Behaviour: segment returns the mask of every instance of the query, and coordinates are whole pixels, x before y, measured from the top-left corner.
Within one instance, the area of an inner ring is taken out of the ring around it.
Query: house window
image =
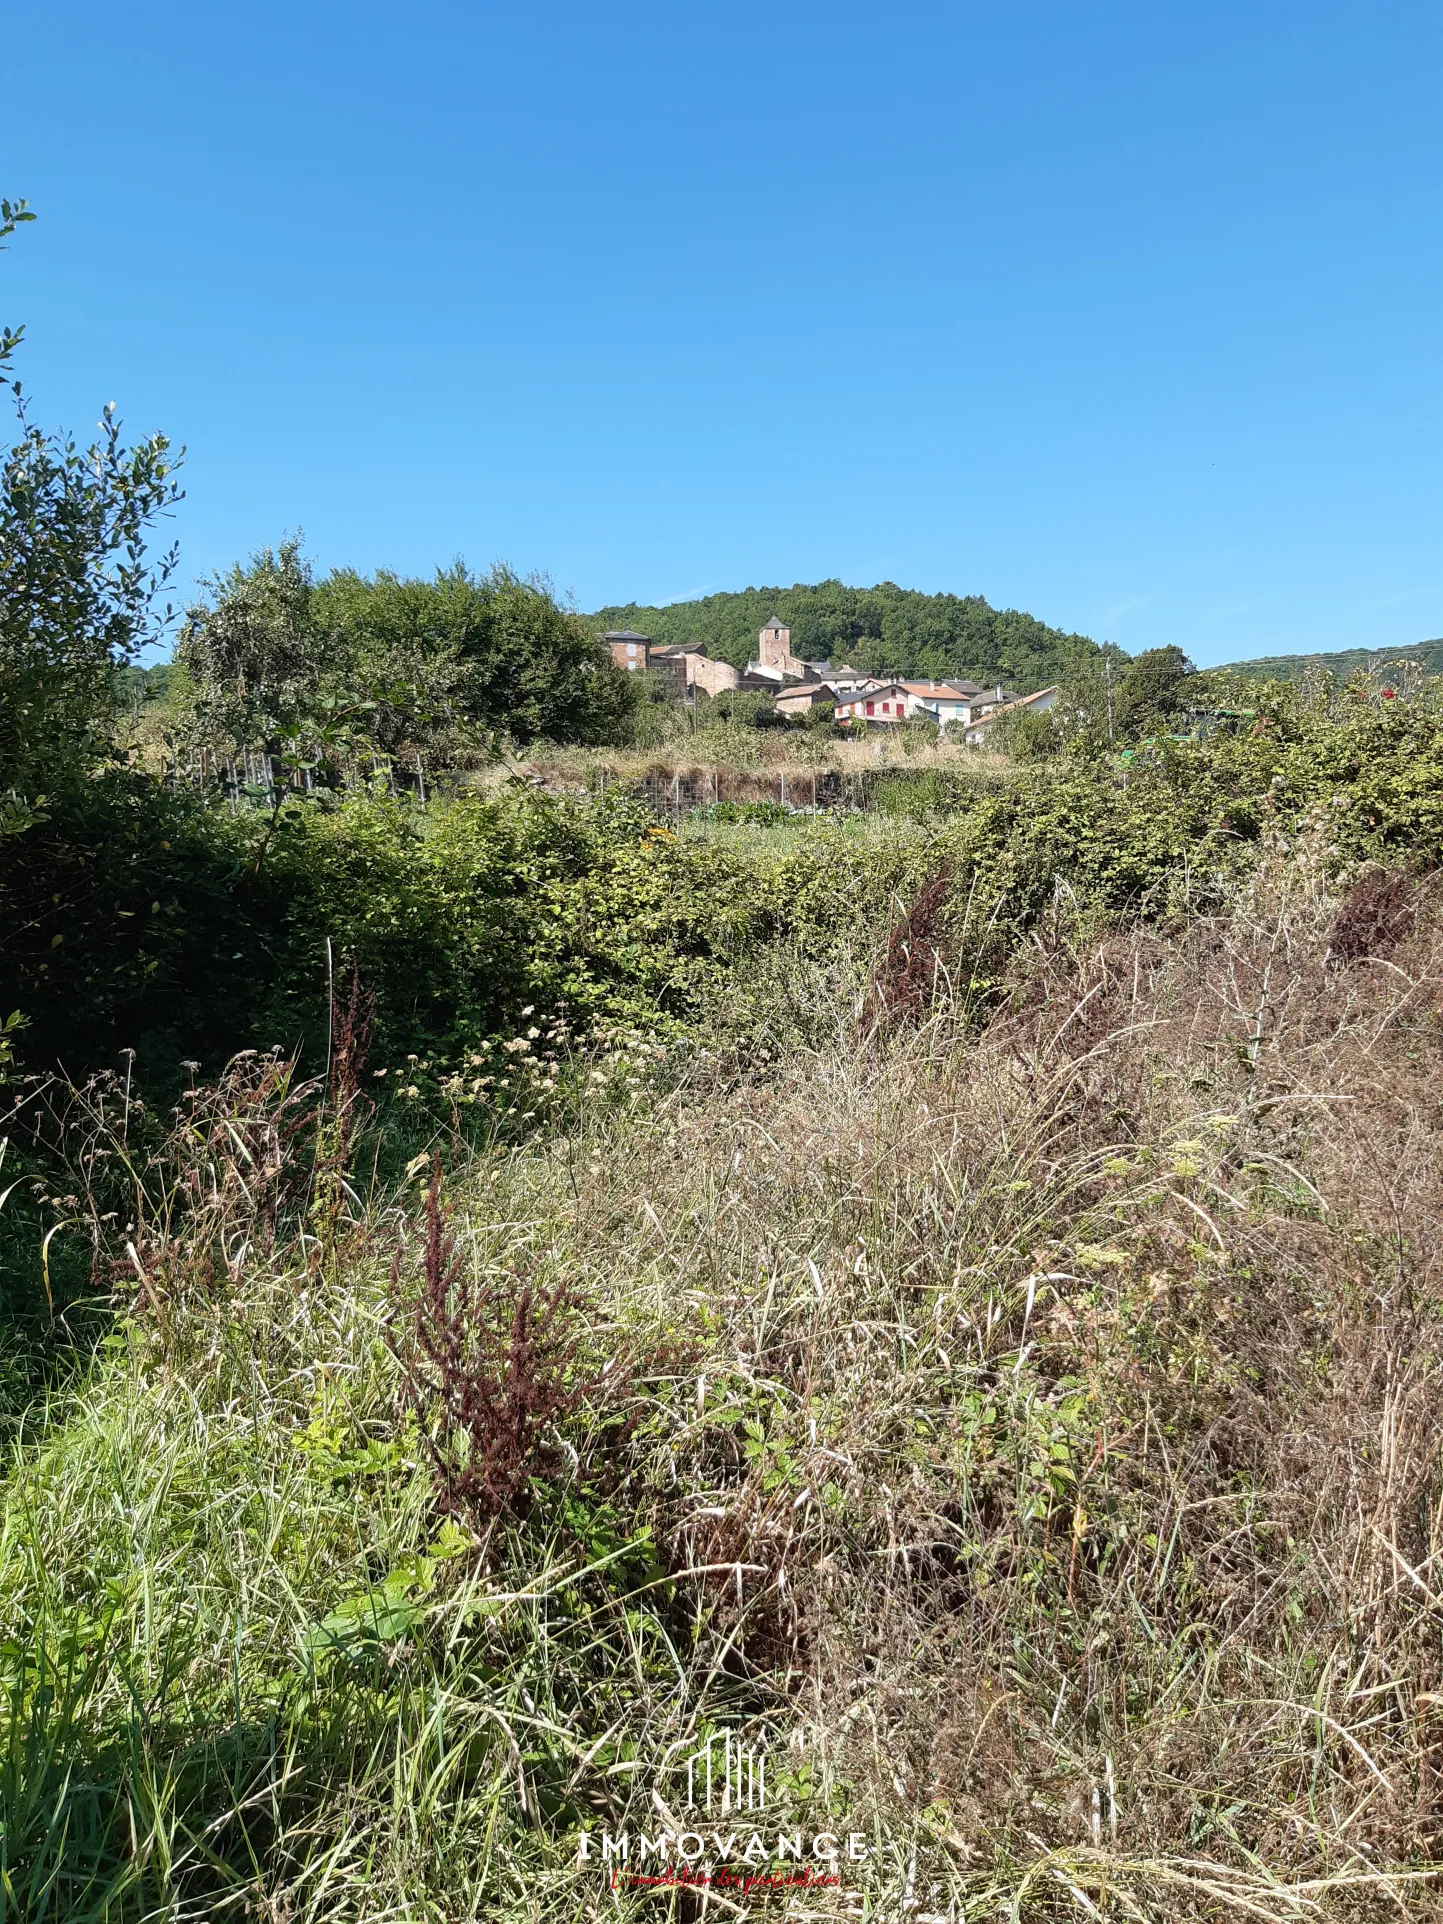
[[[875,714],[875,707],[874,703],[870,701],[866,703],[866,713],[870,716]]]

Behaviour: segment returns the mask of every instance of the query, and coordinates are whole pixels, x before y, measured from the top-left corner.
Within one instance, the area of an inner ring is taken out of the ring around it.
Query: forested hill
[[[1304,653],[1255,658],[1225,665],[1234,671],[1268,679],[1288,681],[1300,680],[1309,670],[1321,668],[1330,674],[1335,683],[1341,684],[1352,674],[1360,672],[1384,672],[1394,661],[1415,661],[1427,675],[1443,673],[1443,637],[1389,648],[1356,648],[1331,652]]]
[[[755,655],[759,628],[776,613],[791,626],[793,652],[803,658],[845,661],[870,672],[933,678],[964,672],[980,680],[1001,679],[1025,692],[1058,679],[1077,659],[1097,652],[1091,639],[1050,627],[1024,612],[994,609],[982,596],[930,595],[885,582],[864,590],[833,580],[814,585],[751,588],[657,608],[633,604],[603,609],[589,617],[597,629],[634,628],[664,644],[703,641],[711,654],[741,668]]]

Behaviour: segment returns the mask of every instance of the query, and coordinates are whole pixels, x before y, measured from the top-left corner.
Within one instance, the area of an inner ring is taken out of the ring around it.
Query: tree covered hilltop
[[[588,618],[598,630],[636,628],[663,645],[704,642],[712,655],[743,669],[755,650],[759,628],[775,613],[790,625],[793,652],[805,659],[845,660],[873,674],[938,679],[963,673],[985,682],[997,678],[1024,692],[1064,678],[1101,653],[1091,638],[1049,626],[1024,611],[996,609],[983,596],[931,595],[886,581],[864,590],[831,579],[817,584],[746,588],[661,607],[632,604],[601,609]]]
[[[1261,679],[1284,681],[1301,681],[1309,672],[1324,671],[1340,686],[1352,675],[1381,673],[1395,663],[1412,662],[1426,675],[1443,674],[1443,637],[1415,643],[1371,648],[1362,646],[1336,651],[1283,654],[1252,658],[1226,665],[1229,670]]]

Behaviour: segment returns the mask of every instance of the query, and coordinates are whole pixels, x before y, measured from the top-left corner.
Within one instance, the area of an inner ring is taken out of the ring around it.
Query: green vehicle
[[[1124,767],[1154,759],[1165,744],[1185,745],[1197,742],[1224,728],[1236,731],[1244,722],[1257,721],[1260,711],[1254,708],[1219,708],[1195,711],[1188,716],[1189,726],[1186,731],[1146,738],[1140,742],[1119,752],[1117,762]]]

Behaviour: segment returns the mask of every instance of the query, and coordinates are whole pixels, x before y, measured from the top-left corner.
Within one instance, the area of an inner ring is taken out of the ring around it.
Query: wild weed
[[[561,1279],[548,1290],[506,1269],[473,1278],[468,1252],[460,1250],[441,1203],[441,1163],[436,1155],[426,1199],[420,1278],[413,1305],[404,1305],[405,1251],[398,1248],[392,1267],[393,1294],[410,1320],[392,1324],[392,1340],[398,1360],[403,1406],[413,1412],[433,1468],[440,1507],[482,1533],[503,1513],[525,1516],[533,1477],[553,1467],[559,1452],[553,1428],[580,1403],[589,1386],[577,1373],[576,1299]]]

